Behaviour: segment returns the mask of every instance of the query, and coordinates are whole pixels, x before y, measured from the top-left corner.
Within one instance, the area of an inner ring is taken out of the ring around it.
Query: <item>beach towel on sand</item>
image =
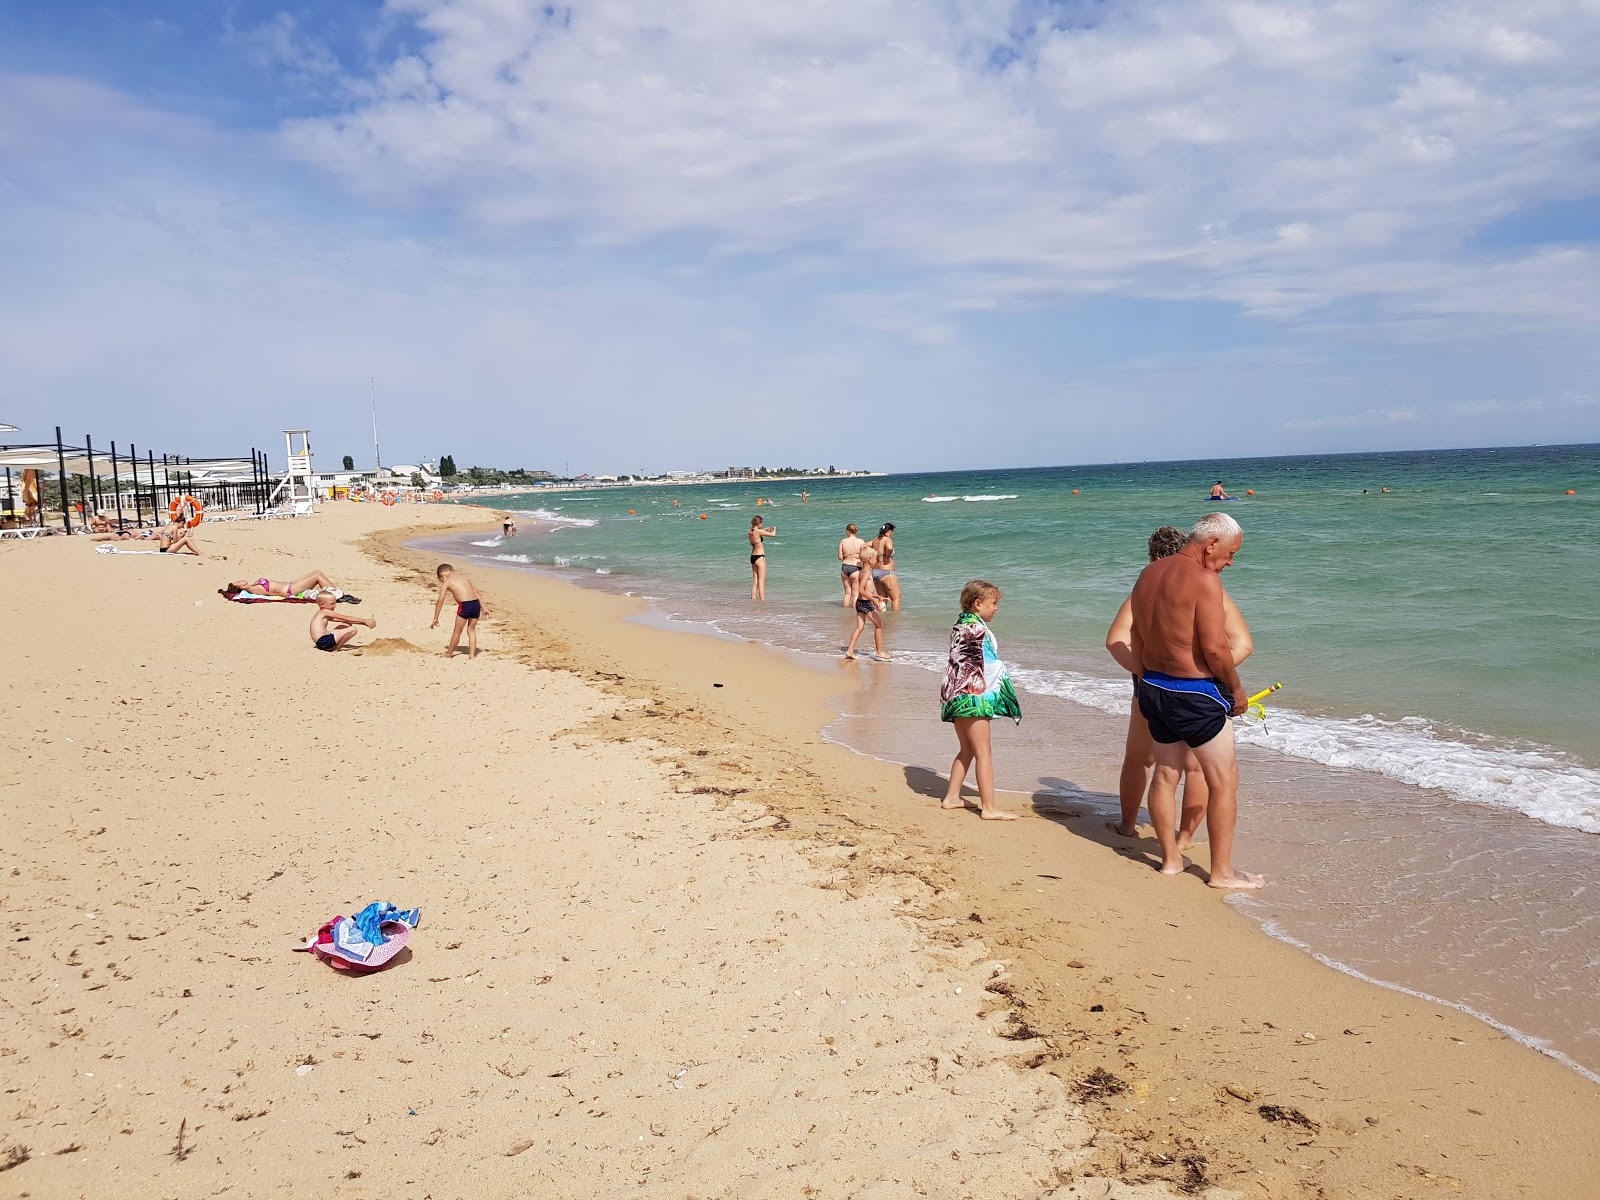
[[[240,603],[286,602],[291,603],[315,603],[315,597],[308,595],[299,595],[290,597],[256,594],[242,591],[226,598],[232,601]]]
[[[420,909],[401,910],[389,902],[372,902],[353,917],[337,916],[322,926],[315,937],[296,949],[313,953],[338,969],[372,972],[387,964],[408,944],[410,932],[420,923]]]

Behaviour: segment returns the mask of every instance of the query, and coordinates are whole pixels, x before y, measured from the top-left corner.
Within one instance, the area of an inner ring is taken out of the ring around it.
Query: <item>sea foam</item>
[[[1400,782],[1441,791],[1458,800],[1521,812],[1543,823],[1600,834],[1600,773],[1551,748],[1512,744],[1470,734],[1447,731],[1420,717],[1390,720],[1368,714],[1354,718],[1314,716],[1274,704],[1265,723],[1242,721],[1236,725],[1238,742],[1330,766],[1374,772]],[[1014,680],[1023,690],[1056,696],[1112,713],[1126,714],[1131,705],[1130,683],[1068,671],[1013,669]]]

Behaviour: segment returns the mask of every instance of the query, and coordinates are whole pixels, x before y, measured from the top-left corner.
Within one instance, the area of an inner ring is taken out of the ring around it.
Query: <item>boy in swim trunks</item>
[[[479,593],[469,578],[458,572],[449,564],[441,564],[436,571],[440,586],[431,628],[437,628],[441,611],[447,597],[453,598],[457,602],[456,621],[450,642],[444,654],[446,658],[452,657],[456,651],[463,632],[467,635],[469,659],[477,655],[476,638],[477,621],[486,612]]]
[[[883,624],[879,609],[882,602],[877,592],[871,569],[877,562],[877,552],[868,544],[860,550],[861,570],[857,573],[858,589],[855,604],[857,623],[846,650],[845,659],[855,659],[855,646],[869,620],[874,629],[875,655],[881,661],[891,661],[884,651]]]
[[[332,591],[321,591],[316,598],[317,605],[310,623],[310,636],[315,647],[320,650],[330,652],[343,648],[356,635],[358,625],[375,629],[376,619],[349,616],[335,610],[336,596]]]

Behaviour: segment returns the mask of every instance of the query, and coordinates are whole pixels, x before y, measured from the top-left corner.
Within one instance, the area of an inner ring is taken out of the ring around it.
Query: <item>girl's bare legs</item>
[[[980,798],[980,816],[986,820],[1017,820],[1017,815],[998,808],[995,800],[990,721],[984,718],[971,718],[972,728],[968,731],[976,767],[977,782]]]
[[[756,562],[752,564],[752,582],[751,597],[753,601],[765,599],[766,558],[764,555],[757,558]]]
[[[292,595],[309,590],[335,589],[337,587],[328,576],[319,570],[314,570],[283,586],[287,589],[281,594]]]
[[[968,769],[975,757],[968,726],[974,723],[974,718],[957,718],[952,722],[958,741],[958,751],[952,762],[946,794],[941,803],[943,809],[957,809],[965,807],[960,794]]]
[[[891,611],[898,613],[901,608],[901,592],[896,574],[891,574],[878,581],[880,586],[886,592],[891,604]]]

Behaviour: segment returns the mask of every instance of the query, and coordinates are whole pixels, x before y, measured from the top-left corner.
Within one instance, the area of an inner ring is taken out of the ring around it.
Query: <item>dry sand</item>
[[[83,538],[0,546],[0,579],[41,600],[0,617],[7,750],[0,764],[0,910],[9,952],[0,963],[0,1196],[600,1197],[632,1191],[677,1197],[1133,1197],[1150,1195],[1591,1197],[1600,1192],[1600,1089],[1466,1017],[1346,978],[1259,934],[1191,880],[1172,881],[1071,832],[1072,816],[997,827],[938,810],[931,775],[857,757],[817,736],[845,676],[805,669],[762,649],[627,623],[632,603],[517,572],[473,573],[489,604],[478,661],[441,658],[424,556],[401,546],[422,525],[474,518],[462,510],[331,505],[311,520],[202,526],[202,544],[228,562],[95,554]],[[224,580],[325,567],[380,625],[337,656],[309,647],[307,606],[226,604],[214,591]],[[297,938],[375,898],[424,909],[410,948],[384,973],[352,979],[292,950]]]

